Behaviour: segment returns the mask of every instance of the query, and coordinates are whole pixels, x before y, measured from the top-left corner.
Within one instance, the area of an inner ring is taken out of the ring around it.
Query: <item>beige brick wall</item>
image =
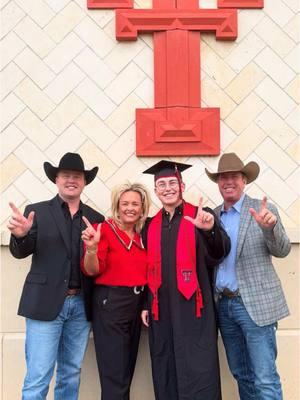
[[[100,171],[95,181],[85,190],[83,199],[107,215],[109,211],[111,187],[125,179],[142,181],[152,188],[152,177],[143,176],[141,172],[155,161],[150,158],[136,158],[135,153],[135,108],[153,107],[153,52],[151,35],[141,35],[136,42],[118,43],[115,39],[114,10],[86,10],[86,0],[1,0],[2,30],[0,35],[1,105],[1,178],[0,187],[1,197],[0,226],[2,249],[1,280],[1,340],[0,375],[2,400],[18,399],[24,368],[23,354],[24,320],[16,316],[17,304],[28,261],[16,261],[9,256],[7,248],[8,234],[6,227],[10,212],[7,202],[12,200],[22,209],[29,203],[49,198],[55,194],[56,188],[44,175],[42,163],[47,160],[55,164],[66,151],[78,151],[90,166],[99,165]],[[297,380],[299,371],[299,270],[300,186],[300,109],[299,1],[293,0],[265,0],[264,10],[239,10],[239,36],[235,42],[217,42],[213,34],[201,34],[202,74],[202,106],[221,107],[221,152],[236,151],[245,162],[256,160],[261,166],[261,175],[248,189],[249,195],[261,197],[265,194],[278,206],[284,223],[294,243],[292,254],[276,263],[285,288],[292,315],[281,323],[278,334],[279,350],[278,362],[287,400],[299,399]],[[215,171],[219,157],[175,157],[180,161],[191,163],[195,166],[185,173],[187,186],[186,198],[196,203],[201,194],[208,205],[214,206],[221,201],[216,185],[209,181],[204,173],[204,167]],[[135,399],[153,399],[146,339],[144,335],[133,391]],[[93,350],[90,346],[83,371],[81,399],[95,398],[98,386]],[[234,386],[228,373],[221,346],[221,361],[224,372],[224,399],[229,400],[236,398]],[[135,8],[151,8],[151,0],[135,0]],[[201,0],[201,7],[216,7],[216,0]],[[152,212],[159,206],[154,194]]]

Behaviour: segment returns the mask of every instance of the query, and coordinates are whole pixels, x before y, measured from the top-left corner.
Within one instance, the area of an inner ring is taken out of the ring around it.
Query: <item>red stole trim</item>
[[[177,285],[179,291],[188,301],[196,291],[196,316],[201,317],[201,309],[203,306],[202,296],[197,277],[196,262],[196,241],[195,226],[184,218],[185,215],[194,218],[196,213],[197,208],[189,203],[183,202],[183,216],[180,223],[177,240],[176,257],[176,263]],[[154,320],[158,320],[159,313],[158,304],[158,290],[162,284],[161,275],[161,236],[162,214],[162,209],[153,218],[148,229],[147,247],[148,267],[148,286],[153,295],[152,312]]]

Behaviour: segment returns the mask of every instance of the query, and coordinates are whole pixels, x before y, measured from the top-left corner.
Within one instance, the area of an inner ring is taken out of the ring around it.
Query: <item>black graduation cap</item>
[[[167,160],[162,160],[142,172],[144,173],[154,175],[155,182],[159,178],[163,177],[176,176],[181,178],[181,172],[191,167],[192,165],[175,162]]]

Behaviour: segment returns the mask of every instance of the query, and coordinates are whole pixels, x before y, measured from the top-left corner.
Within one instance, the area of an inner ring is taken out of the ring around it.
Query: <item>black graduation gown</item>
[[[150,319],[149,340],[154,388],[156,400],[221,400],[220,377],[217,344],[217,334],[212,287],[210,278],[212,273],[207,267],[212,266],[219,263],[230,250],[230,241],[225,233],[216,221],[212,235],[196,229],[196,238],[197,274],[202,293],[204,305],[201,318],[196,318],[195,307],[195,294],[188,302],[177,289],[176,264],[176,245],[180,221],[182,217],[182,206],[178,206],[173,217],[170,222],[168,212],[163,211],[161,240],[162,264],[162,284],[158,291],[159,311],[159,321],[154,321],[151,314],[152,295],[149,289],[149,315]],[[144,234],[146,243],[149,221],[147,221]],[[206,211],[214,212],[206,207]]]

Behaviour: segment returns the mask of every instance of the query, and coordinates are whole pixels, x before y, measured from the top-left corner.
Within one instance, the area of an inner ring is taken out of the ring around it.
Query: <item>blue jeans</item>
[[[90,323],[86,320],[83,298],[80,294],[76,296],[67,296],[61,311],[55,320],[51,321],[43,321],[26,319],[26,341],[25,345],[26,357],[27,371],[24,382],[22,393],[22,400],[42,400],[46,399],[50,382],[54,371],[55,365],[57,362],[55,393],[54,400],[74,400],[78,399],[81,366],[86,348],[90,330]]]
[[[282,394],[280,378],[277,372],[275,363],[277,354],[276,339],[276,332],[277,324],[273,324],[261,327],[255,324],[246,310],[241,297],[228,298],[224,297],[218,301],[218,312],[219,326],[226,352],[229,367],[238,384],[239,394],[241,400],[282,400]]]

